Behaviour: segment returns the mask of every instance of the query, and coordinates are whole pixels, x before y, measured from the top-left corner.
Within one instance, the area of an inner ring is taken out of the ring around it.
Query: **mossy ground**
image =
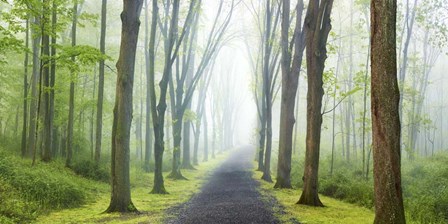
[[[325,207],[313,207],[296,204],[301,194],[301,190],[297,189],[274,189],[272,183],[260,180],[260,173],[254,171],[253,175],[255,179],[259,180],[261,193],[267,197],[270,196],[274,196],[283,208],[283,212],[279,211],[279,209],[274,209],[278,218],[284,223],[294,223],[293,220],[297,220],[301,223],[312,224],[354,224],[373,223],[374,215],[373,211],[359,206],[343,202],[324,196],[319,196]]]
[[[194,193],[198,192],[206,178],[222,161],[228,153],[218,154],[216,159],[212,159],[194,167],[198,170],[182,170],[183,175],[189,180],[177,180],[175,181],[165,178],[165,188],[170,194],[158,195],[150,194],[153,184],[153,173],[145,173],[141,168],[131,167],[131,191],[133,203],[141,214],[128,214],[122,215],[117,213],[111,214],[103,213],[109,205],[110,195],[109,187],[104,188],[95,201],[78,208],[66,209],[49,213],[48,215],[41,216],[37,219],[37,223],[132,223],[162,223],[167,216],[165,212],[169,208],[188,201]],[[169,172],[163,173],[166,178]]]

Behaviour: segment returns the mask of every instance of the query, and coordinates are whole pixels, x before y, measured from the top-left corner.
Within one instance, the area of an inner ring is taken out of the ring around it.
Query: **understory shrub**
[[[402,164],[402,183],[404,202],[406,215],[408,220],[419,223],[448,223],[448,154],[441,153],[431,158],[419,158],[414,161],[404,160]],[[372,173],[369,174],[369,180],[366,180],[360,171],[359,164],[354,161],[350,164],[344,161],[336,160],[334,167],[335,167],[333,175],[329,175],[330,159],[325,157],[321,160],[319,174],[319,193],[331,197],[354,204],[373,209],[374,207],[374,201]],[[299,159],[293,159],[300,162],[292,162],[292,182],[294,187],[302,187],[303,165],[303,158]]]
[[[101,164],[96,164],[95,161],[82,159],[84,160],[75,161],[71,168],[77,174],[86,178],[103,182],[108,183],[110,179],[110,172],[106,167],[105,165]]]
[[[52,209],[73,208],[85,203],[90,194],[87,189],[85,182],[80,181],[72,171],[64,167],[63,163],[55,161],[47,164],[39,162],[32,167],[31,160],[17,157],[0,150],[0,223],[28,223],[41,213]]]

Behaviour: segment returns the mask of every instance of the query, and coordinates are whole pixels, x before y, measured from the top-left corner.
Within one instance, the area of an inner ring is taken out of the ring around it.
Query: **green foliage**
[[[430,43],[434,46],[442,49],[447,46],[448,42],[448,26],[446,22],[446,14],[448,10],[446,6],[448,2],[447,0],[425,0],[420,3],[417,9],[416,21],[426,32],[430,33]]]
[[[353,178],[348,175],[344,175],[341,171],[332,176],[328,176],[321,178],[319,192],[324,195],[343,200],[350,203],[359,205],[368,208],[373,208],[373,186],[372,182],[366,180],[361,177]]]
[[[190,110],[187,109],[185,112],[184,117],[184,121],[190,121],[192,122],[197,120],[197,115],[194,111]]]
[[[276,216],[284,223],[298,223],[292,220],[297,219],[302,223],[315,224],[327,223],[338,224],[350,224],[369,223],[373,223],[374,213],[372,210],[331,198],[321,195],[320,198],[325,207],[317,207],[301,205],[296,204],[302,192],[296,189],[272,189],[272,184],[268,183],[264,181],[260,181],[263,195],[274,195],[286,212],[280,212],[276,211]]]
[[[73,207],[82,204],[85,200],[85,193],[78,185],[73,183],[68,176],[51,167],[52,164],[45,165],[45,164],[35,167],[21,163],[25,167],[16,166],[17,162],[14,158],[4,156],[0,161],[0,173],[12,186],[20,191],[23,198],[28,201],[34,201],[42,208],[47,209]]]
[[[406,165],[403,169],[403,188],[406,212],[411,219],[423,223],[446,223],[448,220],[448,168],[445,164],[448,164],[448,155],[441,154],[428,159],[420,159],[413,164]]]
[[[446,223],[448,220],[448,174],[448,155],[444,154],[440,154],[430,158],[420,158],[412,162],[404,161],[402,171],[402,178],[403,194],[407,218],[410,222],[425,223]],[[361,172],[360,165],[354,161],[348,163],[343,160],[337,159],[335,162],[335,171],[333,175],[329,175],[328,171],[330,160],[329,156],[321,159],[319,181],[319,193],[334,198],[347,202],[365,207],[370,209],[374,207],[373,194],[373,179],[366,180],[364,176]],[[303,160],[299,162],[293,162],[292,173],[292,183],[294,187],[301,187],[302,183],[301,178],[303,170]]]
[[[0,149],[0,223],[29,223],[40,214],[49,210],[77,207],[86,202],[88,198],[93,198],[93,193],[97,192],[99,187],[78,177],[68,169],[64,167],[64,163],[56,161],[48,164],[44,163],[38,163],[34,166],[31,166],[31,161],[27,159],[25,160],[12,155]]]
[[[71,168],[75,173],[89,179],[100,181],[107,183],[110,179],[110,172],[106,167],[105,165],[99,165],[97,164],[93,161],[89,159],[81,159],[83,160],[75,161]]]
[[[58,55],[56,57],[57,62],[66,67],[70,70],[80,72],[83,67],[81,66],[91,66],[97,64],[101,60],[107,60],[111,58],[106,55],[102,54],[99,49],[90,46],[84,45],[79,45],[75,46],[60,46],[58,47],[62,52]],[[75,61],[71,60],[75,57]]]
[[[20,192],[9,184],[6,180],[1,177],[0,180],[0,223],[25,223],[29,222],[34,219],[35,219],[36,215],[35,210],[37,210],[37,206],[36,203],[28,202],[20,196]]]

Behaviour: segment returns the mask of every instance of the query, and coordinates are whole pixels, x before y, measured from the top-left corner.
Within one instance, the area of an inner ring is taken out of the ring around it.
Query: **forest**
[[[121,0],[0,0],[0,223],[258,223],[360,224],[448,223],[448,139],[448,118],[444,117],[448,103],[446,95],[448,60],[448,0]]]

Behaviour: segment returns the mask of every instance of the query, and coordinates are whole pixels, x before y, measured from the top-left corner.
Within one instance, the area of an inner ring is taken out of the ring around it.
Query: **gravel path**
[[[201,192],[196,195],[188,202],[170,210],[172,216],[177,217],[173,220],[170,220],[166,223],[175,224],[179,223],[186,224],[212,224],[217,223],[221,224],[232,223],[252,223],[256,224],[271,223],[281,223],[274,217],[272,208],[278,205],[275,200],[263,200],[257,189],[259,184],[252,178],[254,147],[246,146],[232,152],[228,159],[218,168],[214,172],[209,178],[208,182],[202,187]]]

